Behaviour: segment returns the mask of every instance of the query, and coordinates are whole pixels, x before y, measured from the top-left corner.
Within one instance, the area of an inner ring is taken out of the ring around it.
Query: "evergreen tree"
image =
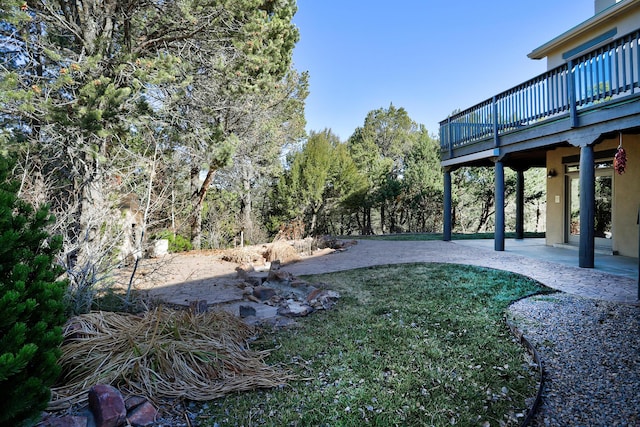
[[[0,159],[0,385],[0,425],[22,425],[35,418],[46,406],[50,397],[49,387],[53,384],[59,373],[57,362],[62,335],[62,326],[65,320],[63,299],[66,283],[55,280],[62,272],[53,265],[55,255],[61,247],[60,239],[50,238],[44,229],[52,220],[46,208],[34,209],[28,204],[18,199],[16,195],[18,187],[16,183],[7,181],[9,167],[5,159]]]
[[[407,222],[407,231],[426,232],[435,232],[441,230],[443,203],[443,176],[440,164],[438,141],[430,137],[426,129],[421,125],[419,136],[414,146],[405,161],[406,165],[404,175],[402,196],[403,204],[402,208],[403,216],[401,222]]]
[[[361,230],[361,234],[374,234],[374,228],[371,221],[371,211],[373,207],[380,207],[380,232],[384,233],[389,230],[393,232],[398,228],[398,219],[399,209],[398,202],[401,190],[401,181],[406,165],[406,158],[409,154],[418,136],[419,129],[417,124],[411,120],[405,108],[397,108],[391,105],[386,109],[382,108],[369,112],[365,119],[363,127],[357,129],[350,138],[348,144],[352,156],[361,171],[369,178],[369,190],[363,199]]]

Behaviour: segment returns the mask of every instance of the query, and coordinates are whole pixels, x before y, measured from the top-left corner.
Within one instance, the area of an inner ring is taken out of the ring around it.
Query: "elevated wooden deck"
[[[569,61],[565,64],[447,118],[440,123],[441,165],[446,168],[470,165],[492,165],[496,159],[501,159],[506,166],[528,167],[545,165],[545,154],[548,149],[560,145],[580,146],[592,143],[621,131],[637,132],[640,128],[640,50],[640,28],[607,44]]]

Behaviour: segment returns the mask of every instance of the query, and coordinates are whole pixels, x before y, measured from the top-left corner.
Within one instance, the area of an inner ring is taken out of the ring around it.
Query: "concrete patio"
[[[561,247],[547,246],[544,238],[531,238],[522,240],[510,239],[505,239],[505,252],[556,263],[574,267],[578,267],[578,248],[566,245]],[[594,270],[606,273],[628,277],[634,279],[638,279],[638,259],[634,258],[608,254],[603,251],[596,250],[595,257],[595,265]],[[479,239],[477,240],[455,240],[457,244],[489,250],[493,250],[494,242],[492,239]]]

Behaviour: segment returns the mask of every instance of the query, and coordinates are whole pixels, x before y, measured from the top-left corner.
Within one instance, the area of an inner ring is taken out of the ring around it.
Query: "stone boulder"
[[[96,423],[96,427],[118,427],[126,421],[127,412],[122,394],[116,388],[109,385],[99,384],[90,388],[88,396],[89,407],[94,415]]]

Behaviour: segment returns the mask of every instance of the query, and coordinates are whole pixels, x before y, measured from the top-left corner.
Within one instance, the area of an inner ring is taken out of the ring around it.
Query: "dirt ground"
[[[146,293],[152,301],[181,306],[187,306],[197,301],[205,301],[210,306],[221,305],[233,312],[242,301],[247,301],[243,275],[237,272],[241,268],[253,276],[266,276],[271,264],[258,257],[266,250],[266,246],[257,246],[243,249],[252,254],[253,262],[234,262],[225,260],[229,255],[229,251],[195,251],[168,255],[158,258],[140,260],[132,282],[133,289]],[[133,267],[120,270],[118,281],[122,287],[126,287],[132,277]],[[334,253],[333,249],[322,249],[300,257],[298,262]],[[281,269],[288,270],[286,265]]]
[[[637,279],[608,273],[605,269],[582,269],[575,266],[560,264],[541,257],[521,256],[516,251],[521,249],[534,254],[540,250],[551,251],[563,251],[544,246],[544,242],[526,240],[518,242],[509,240],[509,246],[505,252],[495,251],[491,248],[480,248],[465,242],[423,241],[394,241],[366,240],[350,241],[338,250],[327,249],[315,252],[310,256],[303,256],[296,262],[285,263],[282,268],[296,276],[312,275],[377,265],[417,262],[441,262],[473,265],[510,271],[528,276],[554,289],[587,297],[615,301],[637,303]],[[157,259],[143,260],[135,276],[134,284],[137,289],[148,290],[151,297],[175,304],[186,305],[195,300],[206,300],[209,305],[237,301],[242,298],[242,289],[238,287],[237,269],[241,264],[222,260],[223,251],[208,251],[171,255]],[[121,271],[121,283],[128,284],[130,269]]]

